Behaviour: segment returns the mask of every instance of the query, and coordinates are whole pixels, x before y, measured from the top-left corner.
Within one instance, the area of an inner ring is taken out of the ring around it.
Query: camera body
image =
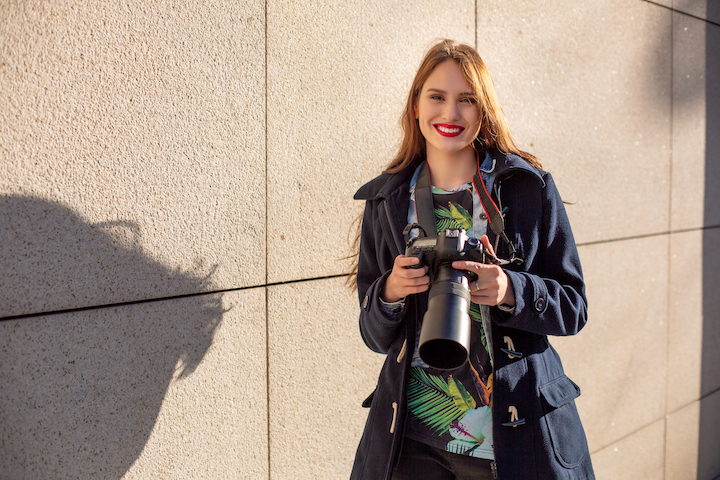
[[[420,258],[420,263],[410,268],[421,268],[427,265],[431,284],[433,284],[436,272],[441,265],[460,260],[471,261],[482,263],[489,263],[488,252],[479,240],[468,236],[466,231],[462,229],[444,229],[438,237],[415,237],[408,240],[406,246],[405,256]],[[472,272],[462,271],[467,275],[473,276]],[[473,281],[474,277],[468,280]]]
[[[427,266],[431,285],[429,293],[428,308],[423,318],[419,346],[419,353],[422,360],[434,369],[449,370],[462,366],[470,356],[471,322],[469,314],[471,301],[469,283],[477,277],[470,272],[453,268],[451,262],[459,260],[472,261],[480,263],[492,263],[492,257],[479,240],[468,236],[464,229],[446,229],[437,237],[417,237],[407,240],[405,256],[420,258],[420,263],[411,268],[420,268]]]

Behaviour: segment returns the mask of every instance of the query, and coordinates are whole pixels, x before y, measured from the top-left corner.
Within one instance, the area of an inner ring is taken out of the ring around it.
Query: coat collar
[[[395,191],[405,183],[409,183],[410,178],[415,168],[407,168],[395,174],[384,173],[362,186],[354,195],[354,200],[374,200],[382,198],[387,198],[391,193]]]
[[[501,179],[518,172],[525,172],[530,174],[541,182],[542,187],[546,187],[544,178],[547,172],[534,167],[521,157],[515,154],[505,154],[495,149],[491,149],[484,152],[484,160],[481,160],[481,170],[485,170],[488,173],[496,172],[496,178]],[[485,169],[486,165],[490,165],[489,171]]]
[[[546,172],[532,166],[519,156],[514,154],[505,154],[493,149],[484,151],[485,158],[481,160],[481,168],[488,173],[496,171],[496,178],[501,179],[514,173],[521,172],[527,172],[539,180],[544,188],[545,184],[544,179]],[[393,174],[384,173],[362,186],[354,195],[355,200],[374,200],[382,198],[386,198],[404,184],[408,183],[417,165],[412,165],[400,172]]]

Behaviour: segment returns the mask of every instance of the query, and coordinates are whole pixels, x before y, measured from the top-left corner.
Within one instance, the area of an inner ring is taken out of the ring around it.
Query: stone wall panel
[[[478,49],[487,62],[511,128],[519,147],[535,154],[555,177],[563,199],[573,204],[569,211],[577,241],[583,243],[667,231],[670,183],[672,46],[671,41],[671,11],[648,3],[631,0],[618,0],[601,2],[557,0],[547,3],[495,0],[478,3]]]
[[[620,479],[655,480],[665,478],[675,480],[676,477],[664,477],[664,463],[665,447],[664,443],[665,421],[659,420],[605,448],[593,455],[593,462],[597,479]]]
[[[717,1],[711,0],[672,0],[672,8],[680,12],[697,17],[701,19],[720,24],[720,5]]]
[[[374,390],[384,357],[370,351],[361,340],[358,324],[359,311],[356,294],[345,287],[341,278],[270,287],[268,291],[268,309],[270,343],[269,350],[271,478],[279,480],[349,478],[356,449],[361,437],[368,410],[360,407],[363,400]]]
[[[165,2],[81,2],[57,0],[47,1],[9,2],[0,9],[0,197],[16,196],[60,204],[75,211],[84,222],[114,231],[118,242],[141,248],[152,261],[207,275],[216,289],[256,285],[264,282],[265,223],[264,4],[260,1],[230,3],[212,0],[180,4]],[[92,282],[104,288],[91,292],[82,284],[90,278],[74,266],[84,263],[86,250],[69,248],[76,242],[87,245],[93,238],[68,238],[68,233],[58,229],[17,248],[31,248],[39,257],[50,258],[67,276],[48,276],[23,264],[12,274],[24,276],[31,286],[10,275],[2,275],[0,315],[26,314],[198,292],[168,279],[156,279],[153,284],[115,281],[135,273],[122,271],[123,265],[95,272]],[[45,220],[43,211],[19,212],[32,222]],[[3,233],[25,239],[32,231],[11,229]],[[59,242],[67,250],[61,255],[55,250]]]
[[[0,478],[263,478],[267,476],[267,413],[265,297],[263,288],[233,293],[202,295],[185,299],[142,303],[134,305],[36,317],[0,323],[0,386]]]
[[[407,98],[408,90],[425,50],[442,36],[472,44],[474,40],[474,2],[464,0],[460,2],[347,2],[317,3],[302,1],[268,3],[268,276],[271,282],[309,278],[346,272],[347,266],[340,259],[349,253],[348,238],[352,223],[362,211],[361,203],[351,199],[356,190],[381,172],[390,161],[400,143],[399,119]]]
[[[720,422],[720,391],[716,391],[697,401],[692,403],[674,412],[667,417],[666,453],[666,461],[665,478],[682,480],[686,479],[709,480],[714,480],[720,470],[720,459],[717,454],[720,449],[720,430],[716,427]]]
[[[668,305],[666,293],[668,288],[668,244],[660,236],[640,239],[585,246],[580,248],[588,295],[588,323],[577,337],[552,337],[551,341],[562,357],[566,372],[581,388],[583,393],[578,402],[591,451],[603,448],[663,417],[666,411],[666,381]]]
[[[720,27],[676,12],[673,18],[673,97],[672,226],[674,230],[720,225],[720,208],[717,203],[720,198],[720,170],[715,160],[720,156],[720,142],[716,133],[720,127],[720,114],[715,112],[720,92]]]

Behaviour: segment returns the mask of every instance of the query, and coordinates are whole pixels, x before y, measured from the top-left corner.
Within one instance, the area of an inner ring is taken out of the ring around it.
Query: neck
[[[477,172],[477,161],[475,149],[471,147],[460,152],[450,153],[435,151],[427,151],[427,161],[430,172],[433,186],[448,190],[469,182],[472,180]]]

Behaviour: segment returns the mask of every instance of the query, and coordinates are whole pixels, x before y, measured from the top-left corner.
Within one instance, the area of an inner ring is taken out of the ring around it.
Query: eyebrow
[[[435,88],[430,88],[425,92],[432,92],[446,94],[447,92],[443,90]],[[474,92],[462,92],[458,95],[461,96],[475,96]]]

